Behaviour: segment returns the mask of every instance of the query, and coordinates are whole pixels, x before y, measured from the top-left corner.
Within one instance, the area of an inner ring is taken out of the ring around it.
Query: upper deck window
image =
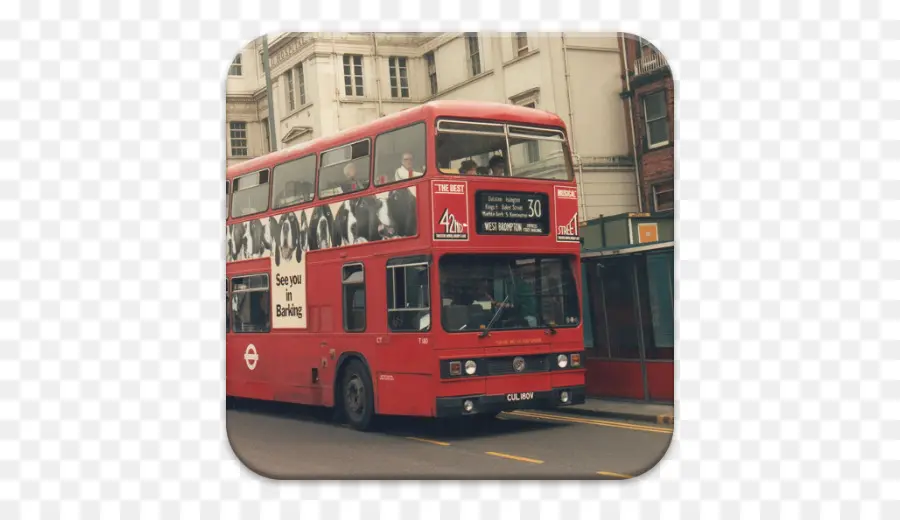
[[[315,192],[315,185],[316,163],[315,155],[310,155],[274,167],[273,182],[273,208],[277,209],[313,200]]]
[[[423,176],[426,168],[426,159],[425,127],[424,123],[418,123],[411,126],[380,134],[376,139],[375,152],[375,185],[380,186]]]
[[[523,125],[441,120],[437,127],[438,132],[436,145],[438,166],[443,174],[453,174],[495,176],[540,179],[569,180],[573,177],[564,135],[560,130],[541,128]]]
[[[371,161],[370,140],[363,140],[322,153],[319,179],[319,198],[325,198],[367,189],[369,185],[369,173]]]
[[[250,173],[234,179],[232,196],[231,215],[232,218],[237,218],[262,212],[268,209],[269,183],[269,170],[261,170],[261,171]]]

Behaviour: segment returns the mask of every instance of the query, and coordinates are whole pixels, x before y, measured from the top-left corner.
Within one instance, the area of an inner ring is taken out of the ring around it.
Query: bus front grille
[[[509,356],[493,358],[488,358],[487,363],[488,375],[501,375],[521,373],[527,373],[544,372],[548,371],[548,359],[547,355],[526,355],[526,356]],[[521,372],[517,372],[514,367],[514,358],[519,357],[524,358],[525,366]]]

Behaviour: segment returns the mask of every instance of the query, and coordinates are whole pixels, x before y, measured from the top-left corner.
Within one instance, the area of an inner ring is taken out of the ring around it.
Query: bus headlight
[[[568,364],[568,356],[564,354],[560,354],[557,358],[558,367],[561,368],[565,368]]]
[[[476,372],[477,367],[476,362],[472,360],[468,360],[465,364],[465,370],[468,375],[474,375]]]

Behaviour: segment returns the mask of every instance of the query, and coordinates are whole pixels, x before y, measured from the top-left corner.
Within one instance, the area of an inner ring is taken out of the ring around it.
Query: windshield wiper
[[[492,326],[501,313],[507,301],[509,300],[510,294],[507,294],[503,301],[499,306],[497,310],[485,328],[479,336],[479,338],[483,338],[487,336]]]

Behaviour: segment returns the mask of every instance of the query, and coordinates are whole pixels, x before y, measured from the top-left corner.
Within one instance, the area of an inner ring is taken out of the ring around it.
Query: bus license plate
[[[534,399],[534,392],[523,392],[521,393],[515,393],[507,394],[506,398],[508,402],[527,401]]]

